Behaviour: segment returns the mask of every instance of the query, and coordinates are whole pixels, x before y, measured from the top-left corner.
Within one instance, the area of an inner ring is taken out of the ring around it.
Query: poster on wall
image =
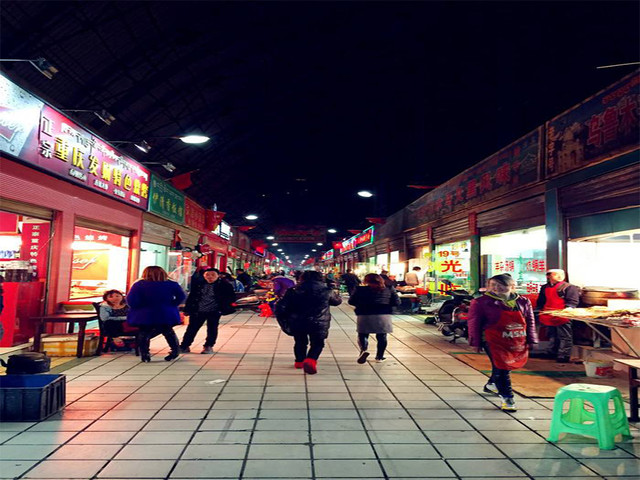
[[[542,136],[540,127],[460,174],[414,202],[405,208],[405,228],[412,228],[437,219],[462,207],[466,208],[498,197],[515,189],[537,182],[539,178],[541,155],[541,148],[540,144]]]
[[[435,287],[440,293],[445,293],[455,289],[461,289],[470,290],[470,241],[462,241],[454,243],[439,245],[436,246],[433,253],[433,265],[436,283],[430,287]]]
[[[148,211],[178,224],[183,224],[184,220],[185,204],[185,199],[184,194],[156,175],[152,173],[150,184],[150,195]]]
[[[565,173],[638,148],[640,140],[638,97],[640,90],[640,72],[635,72],[571,109],[549,121],[546,125],[547,134],[546,157],[546,175],[550,177]]]
[[[56,176],[146,211],[149,194],[149,170],[131,158],[122,155],[107,143],[92,133],[77,124],[61,113],[19,87],[0,74],[0,151]]]

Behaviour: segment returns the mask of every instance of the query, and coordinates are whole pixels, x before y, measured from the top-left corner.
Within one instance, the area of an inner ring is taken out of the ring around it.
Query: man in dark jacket
[[[344,283],[350,296],[353,295],[357,287],[361,283],[359,278],[355,275],[351,269],[348,269],[341,277],[342,282]]]
[[[329,306],[335,306],[340,305],[342,301],[338,294],[327,286],[321,273],[316,271],[305,271],[301,276],[299,286],[289,289],[277,306],[277,315],[286,317],[289,321],[295,342],[294,346],[295,368],[303,368],[306,373],[314,375],[317,371],[317,361],[324,347],[325,340],[328,336],[331,318]]]
[[[184,353],[188,353],[198,331],[206,321],[207,327],[207,335],[202,354],[213,354],[213,346],[217,339],[219,322],[221,315],[232,313],[234,310],[231,304],[235,301],[235,294],[232,286],[220,278],[218,269],[208,268],[203,273],[203,281],[194,283],[185,304],[184,312],[189,316],[189,323],[179,349]]]
[[[565,308],[574,308],[578,306],[580,298],[580,288],[565,281],[565,271],[558,269],[554,269],[547,272],[547,283],[541,287],[536,307],[540,311],[561,310]],[[573,344],[573,336],[571,320],[542,313],[539,316],[540,323],[549,327],[549,336],[553,338],[550,354],[556,357],[557,363],[569,363]]]
[[[253,285],[253,281],[250,275],[242,269],[236,269],[236,276],[237,280],[241,282],[245,288],[245,290],[249,288]]]

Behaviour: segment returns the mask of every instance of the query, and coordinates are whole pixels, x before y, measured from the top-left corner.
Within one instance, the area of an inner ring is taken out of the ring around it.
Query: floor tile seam
[[[246,470],[247,463],[249,460],[249,453],[251,449],[252,441],[256,431],[265,395],[268,384],[269,375],[271,374],[275,360],[275,355],[277,348],[278,341],[282,332],[279,332],[276,342],[273,345],[273,350],[269,367],[263,387],[261,397],[258,404],[258,408],[256,411],[256,418],[254,419],[254,423],[249,436],[249,441],[246,447],[245,455],[242,461],[241,469],[238,476],[238,480],[242,479]],[[256,330],[254,341],[259,335],[259,330]],[[251,319],[255,314],[248,318]],[[250,344],[248,348],[250,348]]]
[[[353,396],[347,385],[342,369],[335,355],[332,345],[328,344],[329,349],[335,361],[342,380],[347,388],[350,399],[355,408],[357,414],[370,447],[372,450],[378,465],[383,475],[385,480],[389,480],[390,478],[375,447],[371,437],[356,402],[354,401]],[[311,429],[311,419],[309,419],[310,427]],[[342,329],[341,325],[338,326]]]
[[[382,377],[377,369],[370,367],[378,377],[389,390],[394,397],[402,407],[405,413],[414,423],[421,433],[425,439],[428,445],[430,445],[434,450],[440,457],[440,458],[447,466],[455,474],[457,479],[460,479],[461,477],[451,466],[434,443],[431,441],[425,431],[421,429],[415,418],[411,414],[401,401],[400,401],[389,387],[386,382]],[[358,415],[361,421],[366,433],[367,437],[368,438],[380,465],[383,470],[383,473],[387,474],[376,451],[370,436],[362,419],[359,408],[357,408]],[[394,358],[402,364],[405,369],[412,373],[410,369],[408,368],[394,356]],[[352,323],[356,323],[355,322],[352,317],[344,312],[347,317],[351,319]],[[341,376],[343,376],[342,371],[340,368]],[[353,340],[350,341],[354,344]],[[446,401],[445,403],[450,406]],[[388,476],[384,477],[388,479]],[[439,397],[440,399],[439,395],[435,394]]]
[[[173,465],[167,474],[164,480],[168,480],[177,467],[182,458],[204,422],[208,417],[216,402],[228,384],[228,381],[225,382],[220,390],[216,395],[214,400],[207,410],[206,414],[202,418],[182,450],[176,459]],[[244,352],[236,364],[228,378],[232,378],[233,375],[239,367],[247,353],[250,347],[251,343],[247,343],[246,347]],[[233,340],[234,337],[240,334],[240,330],[236,329],[226,340],[222,345],[223,347]],[[198,371],[201,371],[209,362],[214,360],[216,355],[214,355],[210,360],[204,363]],[[259,332],[256,331],[252,340],[253,341]]]
[[[523,472],[530,478],[533,478],[512,459],[508,457],[508,455],[493,444],[489,438],[485,436],[482,432],[477,430],[465,417],[461,416],[464,421],[476,432],[507,458],[515,467]],[[425,438],[451,470],[460,478],[462,478],[449,463],[449,459],[444,458],[444,457],[436,445],[430,440],[428,435],[421,428],[420,430],[425,437]],[[407,415],[411,418],[418,428],[420,427],[416,420],[404,405],[402,401],[400,401],[392,390],[392,394],[404,409]],[[447,400],[443,399],[437,392],[433,392],[439,399],[449,407],[456,411]],[[395,338],[407,348],[411,350],[424,359],[424,356],[402,341]],[[417,378],[418,378],[403,362],[396,357],[394,357],[400,364]],[[388,386],[385,380],[376,369],[373,369],[383,383]],[[419,379],[424,384],[428,387],[423,380]],[[449,374],[451,376],[455,378],[453,375]]]
[[[115,409],[115,407],[124,401],[131,395],[151,381],[162,372],[158,372],[155,376],[148,380],[143,384],[139,386],[136,390],[128,395],[122,400],[116,403],[116,404],[109,408],[97,418],[93,420],[87,425],[82,429],[78,431],[63,443],[59,445],[56,449],[51,452],[46,456],[40,460],[28,470],[24,472],[21,476],[16,478],[24,478],[24,475],[28,473],[39,465],[64,447],[70,445],[71,441],[82,433],[90,433],[85,430],[95,423],[100,420],[106,415]],[[97,476],[110,462],[116,456],[129,444],[130,440],[120,446],[120,447],[115,453],[112,459],[107,460],[103,466],[92,478],[96,478]],[[114,379],[107,381],[97,389],[109,383]],[[116,360],[125,354],[122,354],[110,361]],[[116,378],[126,372],[122,372],[122,373],[113,378]],[[138,431],[139,432],[144,428],[144,424]],[[145,424],[146,425],[151,419],[150,417]],[[105,432],[103,433],[107,434],[110,432]]]

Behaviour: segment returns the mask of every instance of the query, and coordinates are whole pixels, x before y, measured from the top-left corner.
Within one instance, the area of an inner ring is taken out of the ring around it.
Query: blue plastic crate
[[[66,377],[62,374],[42,374],[40,375],[10,375],[0,376],[0,421],[4,422],[21,421],[41,421],[62,409],[66,402]]]

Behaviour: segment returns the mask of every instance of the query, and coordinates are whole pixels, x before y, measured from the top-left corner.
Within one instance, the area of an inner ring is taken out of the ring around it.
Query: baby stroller
[[[464,299],[461,304],[454,309],[452,313],[452,324],[441,324],[440,329],[443,334],[448,337],[453,337],[449,342],[455,344],[457,339],[461,338],[468,339],[468,316],[471,300],[467,299]]]

